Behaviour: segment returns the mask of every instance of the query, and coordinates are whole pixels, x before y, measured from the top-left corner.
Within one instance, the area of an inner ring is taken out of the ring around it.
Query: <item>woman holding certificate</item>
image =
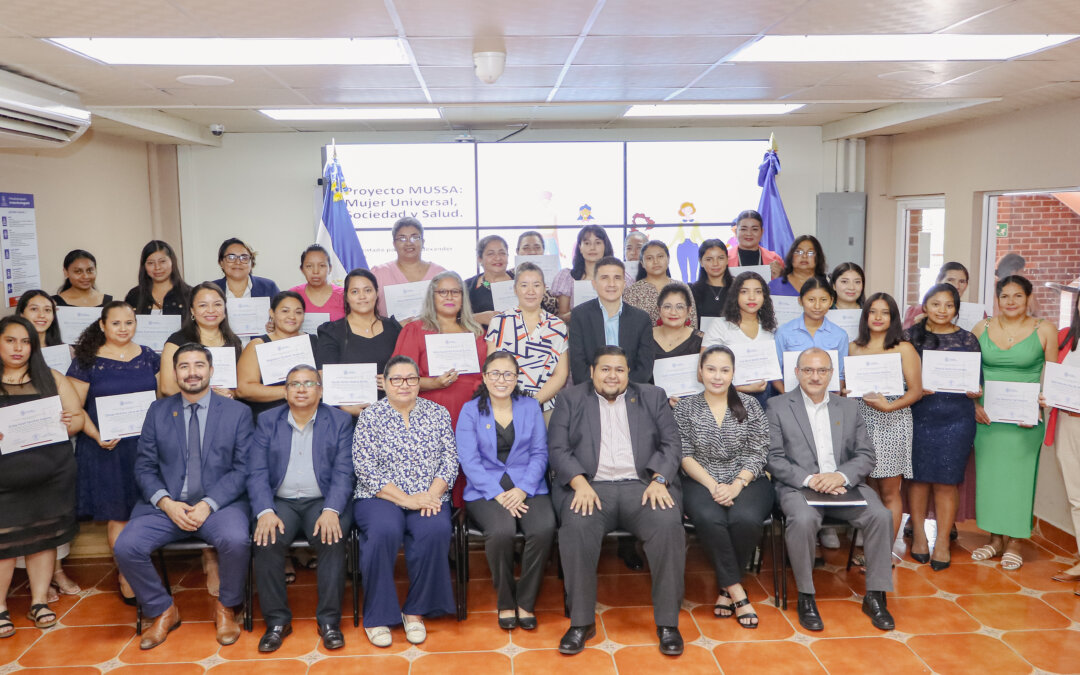
[[[302,297],[305,313],[327,313],[331,321],[341,319],[345,316],[343,288],[332,285],[329,281],[331,266],[329,256],[324,247],[315,244],[306,248],[301,255],[300,269],[307,282],[289,289]]]
[[[669,272],[669,262],[670,258],[667,246],[661,241],[654,240],[646,243],[642,249],[636,281],[628,282],[623,294],[624,301],[631,305],[649,313],[652,322],[659,326],[663,323],[659,307],[660,293],[673,282]],[[696,329],[699,323],[693,298],[687,287],[689,325]]]
[[[218,253],[218,263],[224,277],[213,282],[230,298],[272,297],[279,292],[279,288],[273,280],[252,275],[255,264],[255,252],[241,240],[235,237],[227,239],[220,245]]]
[[[834,369],[839,369],[839,378],[843,378],[843,360],[848,354],[849,338],[847,332],[827,319],[826,315],[835,300],[834,292],[826,279],[821,276],[811,276],[802,283],[799,295],[799,303],[803,310],[803,315],[789,321],[778,328],[775,335],[776,350],[785,378],[792,377],[788,370],[794,368],[794,362],[787,364],[783,361],[785,352],[800,353],[809,347],[818,347],[827,351],[832,350],[837,352],[839,362],[834,364]],[[785,386],[781,380],[774,385],[783,393]],[[773,291],[773,285],[778,279],[769,285],[770,295]]]
[[[541,233],[534,230],[523,231],[519,236],[515,256],[545,255],[544,237]],[[550,314],[554,315],[558,313],[558,300],[551,295],[546,289],[540,307]],[[546,284],[551,279],[545,279]],[[519,267],[521,262],[516,263]]]
[[[48,605],[47,597],[54,572],[57,547],[69,543],[78,530],[75,505],[76,465],[67,436],[81,429],[84,419],[77,396],[65,377],[45,366],[34,327],[23,317],[9,316],[0,320],[0,407],[21,405],[22,420],[36,414],[53,442],[43,444],[20,438],[14,430],[0,426],[0,444],[4,445],[0,460],[0,638],[12,637],[16,631],[6,604],[17,557],[25,556],[31,596],[28,618],[40,629],[56,625],[58,616]]]
[[[392,241],[397,256],[395,260],[375,266],[371,269],[382,290],[379,295],[377,310],[380,316],[389,316],[385,296],[386,286],[430,280],[437,274],[444,272],[444,268],[435,263],[422,260],[424,236],[423,225],[414,217],[402,217],[395,222],[392,231]],[[402,320],[409,317],[401,317]]]
[[[498,622],[500,628],[510,630],[518,626],[532,631],[537,625],[534,609],[556,528],[555,516],[545,479],[548,461],[546,430],[540,407],[518,387],[519,369],[515,355],[499,350],[488,356],[483,367],[484,382],[470,401],[463,407],[456,433],[457,447],[461,468],[467,479],[464,494],[468,515],[484,532],[485,550],[497,596]],[[519,529],[525,537],[520,578],[515,582],[514,538]]]
[[[137,324],[133,308],[125,302],[115,301],[104,305],[100,320],[86,328],[74,346],[74,358],[67,375],[88,417],[76,442],[76,457],[78,465],[77,505],[79,518],[107,522],[107,537],[111,548],[123,529],[139,496],[134,476],[134,463],[138,439],[137,434],[122,438],[100,433],[104,420],[99,413],[98,398],[136,394],[153,399],[158,386],[159,356],[151,349],[133,342]],[[124,578],[119,576],[120,593],[128,604],[135,605],[134,595]]]
[[[736,391],[731,385],[734,375],[734,354],[726,346],[716,345],[708,348],[701,354],[698,371],[705,392],[681,399],[673,411],[683,445],[681,468],[690,479],[683,482],[684,507],[712,563],[720,593],[714,606],[714,616],[721,618],[735,616],[742,628],[757,629],[758,619],[741,584],[743,571],[761,536],[762,524],[774,504],[774,490],[764,471],[770,442],[769,423],[762,408],[753,397]]]
[[[695,306],[698,316],[702,318],[699,326],[704,333],[707,329],[703,317],[722,317],[728,291],[732,287],[733,279],[729,266],[729,256],[727,246],[719,239],[707,239],[698,248],[698,258],[700,267],[697,279],[691,286]]]
[[[912,479],[912,441],[913,431],[911,405],[922,397],[921,362],[915,348],[903,339],[902,319],[895,301],[888,293],[875,293],[867,299],[862,309],[857,337],[849,346],[848,352],[851,357],[862,356],[899,358],[903,379],[903,394],[884,395],[878,392],[853,392],[859,399],[859,407],[876,454],[876,462],[868,483],[879,494],[883,503],[892,513],[894,537],[902,522],[903,507],[900,489],[903,479]]]
[[[1008,400],[996,383],[1006,382],[1035,384],[1032,400],[1036,401],[1044,364],[1056,362],[1058,355],[1057,332],[1053,324],[1028,315],[1028,304],[1033,289],[1030,280],[1018,275],[1008,275],[998,280],[995,289],[999,313],[978,323],[972,331],[981,345],[984,394],[981,404],[976,405],[977,430],[975,439],[976,485],[976,519],[979,527],[990,533],[989,542],[972,552],[972,560],[986,560],[1000,555],[1002,569],[1017,569],[1023,564],[1020,543],[1031,535],[1037,469],[1044,431],[1036,403],[1034,418],[1022,419],[1022,402]],[[990,416],[998,407],[1009,409],[1011,420]]]
[[[813,235],[801,235],[795,239],[788,251],[784,261],[784,270],[781,276],[772,280],[769,284],[770,293],[776,296],[799,296],[804,282],[814,277],[825,278],[827,273],[824,252],[819,241]]]
[[[64,258],[63,265],[65,279],[58,293],[52,297],[57,306],[94,307],[100,307],[112,301],[112,296],[103,293],[96,288],[96,259],[90,252],[79,249],[71,250]]]
[[[146,315],[154,314],[178,315],[183,316],[187,313],[190,288],[183,280],[174,251],[168,243],[158,240],[152,240],[143,247],[140,256],[140,266],[138,274],[138,285],[130,290],[125,297],[125,302],[134,309],[136,314]]]
[[[497,235],[488,235],[479,240],[477,247],[477,260],[481,267],[481,272],[465,281],[474,313],[474,318],[486,329],[495,314],[491,285],[498,282],[512,281],[514,275],[507,271],[508,257],[508,246],[505,240]]]
[[[191,295],[191,308],[188,314],[184,316],[180,331],[174,333],[167,339],[161,354],[162,363],[170,364],[177,349],[187,343],[196,343],[210,348],[231,347],[234,351],[235,359],[239,359],[242,351],[242,343],[229,326],[227,315],[225,291],[215,282],[205,282],[193,287]],[[160,392],[163,397],[170,396],[180,391],[173,368],[165,367],[160,374]],[[231,398],[235,398],[235,389],[214,386],[214,393]],[[219,363],[216,355],[214,363]]]
[[[908,485],[908,503],[911,515],[912,538],[910,556],[920,563],[929,562],[933,570],[940,571],[951,565],[950,536],[958,509],[958,485],[964,477],[976,431],[974,399],[981,396],[976,375],[972,391],[956,390],[952,391],[928,390],[929,384],[924,381],[923,397],[911,406],[914,433],[912,441],[912,480]],[[923,318],[905,332],[904,339],[910,342],[924,362],[927,352],[943,353],[948,352],[980,353],[979,341],[972,334],[953,323],[960,305],[960,294],[957,288],[947,283],[939,283],[929,289],[917,311]],[[937,537],[931,551],[924,527],[931,490],[937,525]],[[923,371],[931,372],[927,362]]]
[[[702,344],[703,349],[718,345],[729,347],[754,343],[774,343],[777,326],[767,283],[759,274],[747,271],[739,274],[731,283],[731,290],[726,299],[723,311],[719,318],[710,325],[704,336]],[[756,383],[739,386],[736,390],[753,396],[763,408],[769,396],[769,380],[763,379]]]
[[[303,298],[296,292],[291,290],[278,293],[271,301],[269,314],[271,330],[266,334],[253,338],[244,349],[237,363],[237,396],[251,407],[255,421],[261,412],[285,403],[284,373],[293,366],[302,364],[306,358],[297,359],[282,370],[280,379],[275,378],[268,382],[264,382],[257,345],[304,336],[310,339],[311,361],[313,361],[317,345],[316,336],[303,333],[302,328],[305,311]]]
[[[836,266],[828,278],[836,294],[836,299],[832,309],[851,310],[857,310],[862,309],[865,299],[865,277],[862,267],[852,262],[846,262]]]
[[[550,283],[551,294],[558,300],[558,313],[560,318],[569,325],[569,318],[573,307],[575,281],[591,280],[594,276],[596,263],[603,257],[613,255],[613,248],[605,229],[598,225],[587,225],[579,231],[572,259],[572,268],[560,270]]]

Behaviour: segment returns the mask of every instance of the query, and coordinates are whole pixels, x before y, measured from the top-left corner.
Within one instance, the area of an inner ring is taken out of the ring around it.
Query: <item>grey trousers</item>
[[[529,613],[533,611],[555,534],[555,518],[549,495],[537,495],[524,500],[529,509],[521,518],[516,518],[495,500],[466,501],[468,516],[475,521],[484,534],[485,551],[497,597],[497,610],[508,610],[520,607]],[[514,538],[519,528],[525,538],[520,578],[515,584],[514,571]]]
[[[582,626],[594,623],[597,591],[597,569],[603,536],[616,529],[626,529],[642,542],[651,573],[654,620],[657,626],[677,626],[684,589],[685,558],[686,554],[681,505],[677,502],[673,508],[655,510],[641,503],[646,486],[642,481],[598,482],[591,483],[599,497],[602,508],[589,515],[575,513],[570,509],[571,499],[567,499],[560,512],[559,545],[572,626]]]

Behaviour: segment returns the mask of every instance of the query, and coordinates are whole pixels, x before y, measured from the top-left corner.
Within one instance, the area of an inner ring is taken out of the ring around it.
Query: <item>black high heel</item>
[[[951,561],[943,561],[931,560],[930,563],[931,569],[936,572],[937,571],[942,571],[946,569],[951,565]]]
[[[917,562],[921,564],[925,564],[930,562],[930,553],[925,553],[923,554],[912,552],[908,554]]]

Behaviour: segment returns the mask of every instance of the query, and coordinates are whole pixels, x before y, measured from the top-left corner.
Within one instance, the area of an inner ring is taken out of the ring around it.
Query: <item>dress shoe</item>
[[[268,626],[258,645],[258,651],[265,653],[273,652],[280,648],[283,642],[285,637],[289,636],[292,632],[291,624]]]
[[[591,638],[595,637],[596,633],[595,622],[585,626],[571,626],[560,640],[558,651],[561,653],[571,655],[580,653],[584,650],[586,641]]]
[[[518,614],[517,621],[518,626],[524,630],[529,631],[535,630],[538,625],[536,616],[525,617]]]
[[[517,616],[516,614],[505,617],[498,616],[498,625],[500,629],[507,630],[511,630],[517,627],[519,623]]]
[[[799,622],[801,626],[810,631],[822,631],[824,627],[823,622],[817,609],[814,594],[802,593],[798,593],[797,608]]]
[[[930,560],[930,553],[920,553],[910,552],[909,554],[912,559],[921,564],[927,564]]]
[[[318,627],[318,632],[322,639],[323,645],[327,650],[334,650],[342,648],[345,644],[345,640],[342,632],[337,624],[320,624]]]
[[[644,562],[637,551],[634,539],[630,538],[621,538],[618,544],[618,554],[628,569],[632,571],[642,571],[644,568]]]
[[[140,644],[140,649],[146,650],[154,648],[164,642],[170,632],[180,626],[181,622],[178,610],[175,603],[154,619],[150,627],[142,633]]]
[[[215,600],[215,616],[216,638],[219,643],[224,646],[231,645],[237,641],[241,633],[240,627],[236,620],[234,610],[223,605],[219,600]]]
[[[949,568],[951,564],[951,559],[950,561],[946,561],[930,560],[930,566],[932,570],[936,572],[945,570]]]
[[[669,655],[679,655],[683,653],[684,647],[684,641],[677,627],[667,626],[658,626],[656,630],[659,640],[659,649],[662,654]]]
[[[819,539],[822,547],[832,550],[840,549],[840,541],[837,533],[834,528],[824,528],[819,533]]]
[[[870,617],[873,625],[880,630],[893,630],[896,626],[893,618],[887,609],[886,602],[885,592],[881,591],[868,591],[865,596],[862,603],[862,611]]]

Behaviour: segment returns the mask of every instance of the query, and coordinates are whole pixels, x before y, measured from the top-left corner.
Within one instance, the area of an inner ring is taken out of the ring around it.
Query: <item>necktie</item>
[[[197,412],[199,407],[197,403],[189,404],[190,418],[187,436],[187,503],[194,504],[204,497],[201,476],[201,452],[200,427]]]

